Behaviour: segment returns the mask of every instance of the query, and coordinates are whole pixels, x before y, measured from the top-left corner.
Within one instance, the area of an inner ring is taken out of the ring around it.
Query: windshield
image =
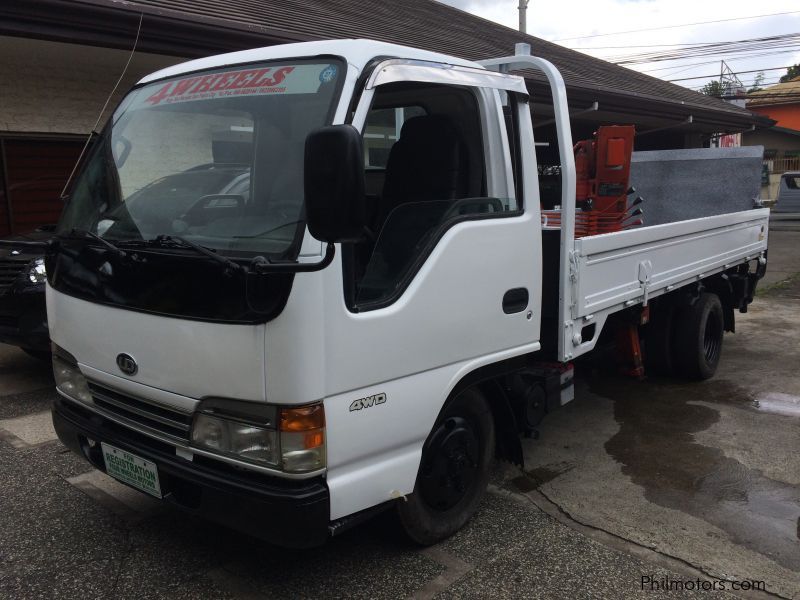
[[[343,69],[337,61],[314,59],[264,63],[206,71],[148,84],[131,92],[117,110],[75,185],[57,230],[64,236],[74,229],[85,230],[118,244],[149,241],[164,235],[174,235],[230,255],[270,254],[286,257],[298,252],[303,230],[303,162],[305,138],[310,131],[331,121]]]

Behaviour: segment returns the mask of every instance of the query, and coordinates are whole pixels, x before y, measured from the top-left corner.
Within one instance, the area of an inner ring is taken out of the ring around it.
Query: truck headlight
[[[192,441],[195,446],[218,453],[234,456],[243,460],[275,466],[279,466],[279,455],[277,433],[274,429],[269,429],[255,425],[204,413],[198,413],[195,418],[192,429]]]
[[[250,404],[250,410],[256,410],[254,403],[244,403],[237,401],[214,400],[203,404],[194,419],[191,435],[192,445],[197,448],[255,463],[274,467],[289,473],[303,473],[318,470],[326,466],[324,407],[320,404],[295,408],[280,408],[263,405],[259,407],[264,413],[260,417],[248,416],[245,406]]]
[[[46,281],[46,271],[44,262],[44,258],[38,258],[31,262],[27,272],[27,276],[30,282],[34,284],[42,283]]]
[[[80,371],[76,363],[72,364],[64,357],[53,351],[52,357],[53,371],[57,390],[71,398],[86,403],[92,403],[92,396],[86,379]]]

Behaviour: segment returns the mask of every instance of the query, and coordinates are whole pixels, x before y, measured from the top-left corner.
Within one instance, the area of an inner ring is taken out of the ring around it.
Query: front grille
[[[139,426],[154,433],[159,433],[183,441],[188,441],[190,434],[192,415],[174,410],[149,401],[131,397],[92,382],[90,382],[89,387],[95,405],[105,412],[123,419],[133,427]]]
[[[8,256],[0,258],[0,289],[3,289],[9,286],[14,282],[30,261],[30,258],[18,258]]]

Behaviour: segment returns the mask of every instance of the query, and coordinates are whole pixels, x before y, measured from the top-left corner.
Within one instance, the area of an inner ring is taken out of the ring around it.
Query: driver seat
[[[382,196],[374,230],[379,231],[389,214],[400,205],[413,202],[453,200],[467,196],[469,187],[469,163],[468,150],[455,126],[448,117],[441,115],[425,115],[411,118],[403,124],[399,140],[392,146],[387,162]]]

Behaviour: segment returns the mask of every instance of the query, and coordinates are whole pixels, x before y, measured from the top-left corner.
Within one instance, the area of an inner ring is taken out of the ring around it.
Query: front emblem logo
[[[138,370],[138,366],[136,362],[133,357],[127,354],[121,353],[116,358],[116,362],[120,370],[124,373],[131,376],[136,374]]]

